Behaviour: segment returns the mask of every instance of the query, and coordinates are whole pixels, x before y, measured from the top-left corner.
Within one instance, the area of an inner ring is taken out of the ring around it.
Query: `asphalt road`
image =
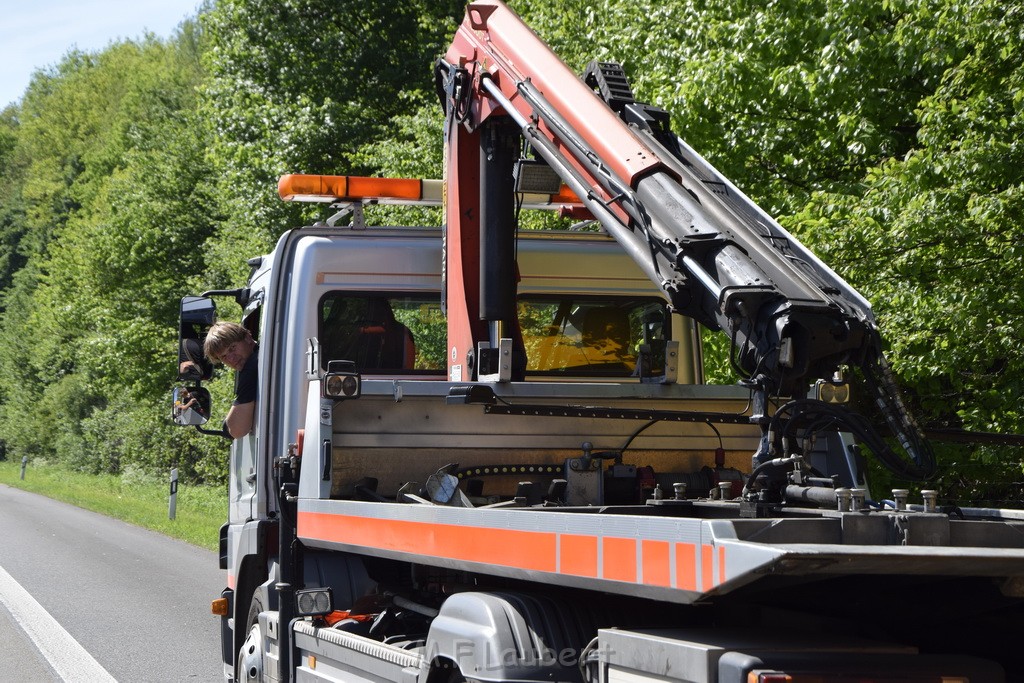
[[[15,681],[79,681],[94,683],[111,679],[122,682],[223,681],[219,650],[219,619],[210,614],[210,603],[224,587],[225,575],[218,567],[215,553],[37,495],[0,485],[0,679]]]

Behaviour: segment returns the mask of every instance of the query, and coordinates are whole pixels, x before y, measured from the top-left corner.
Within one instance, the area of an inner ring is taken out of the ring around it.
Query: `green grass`
[[[227,507],[227,492],[219,487],[178,485],[175,520],[168,520],[170,481],[160,482],[151,478],[134,476],[92,475],[69,471],[58,467],[29,463],[24,482],[20,478],[20,462],[0,461],[0,483],[49,497],[170,536],[207,549],[217,550],[220,526],[226,521]]]

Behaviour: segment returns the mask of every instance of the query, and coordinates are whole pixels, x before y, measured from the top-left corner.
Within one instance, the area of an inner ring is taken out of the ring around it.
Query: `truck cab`
[[[519,488],[530,481],[534,498],[561,476],[566,460],[612,449],[631,438],[633,420],[599,432],[577,433],[579,418],[556,419],[540,429],[531,416],[482,418],[477,404],[452,405],[447,395],[467,382],[449,368],[442,294],[442,233],[437,228],[317,225],[286,232],[270,254],[250,260],[253,271],[244,289],[229,291],[243,306],[241,321],[258,343],[259,395],[252,432],[231,442],[228,522],[222,531],[222,557],[231,612],[224,616],[225,662],[229,674],[244,639],[254,597],[262,608],[277,606],[271,578],[276,567],[280,492],[274,470],[280,459],[299,453],[303,468],[297,496],[315,499],[399,498],[399,490],[411,482],[424,483],[444,467],[458,466],[460,478],[474,479],[474,500],[485,505],[514,499]],[[608,236],[597,232],[523,231],[517,242],[519,273],[517,308],[526,356],[523,381],[492,384],[501,400],[542,404],[580,401],[608,406],[669,406],[679,400],[739,413],[749,397],[742,387],[703,387],[699,336],[695,322],[672,312],[664,296]],[[758,436],[753,428],[740,424],[721,429],[714,444],[708,441],[709,427],[700,425],[659,435],[654,428],[641,440],[646,457],[675,460],[660,464],[663,472],[684,469],[694,474],[715,465],[723,478],[740,485],[739,467],[746,467]],[[562,494],[563,502],[582,505],[643,502],[658,487],[671,491],[671,477],[638,479],[636,465],[622,465],[615,482],[585,473]],[[339,402],[321,397],[320,384],[334,361],[345,360],[360,377],[361,399]],[[690,492],[709,492],[718,484],[714,476],[696,477]],[[679,460],[680,438],[690,442],[685,460]],[[589,465],[600,472],[600,454]]]

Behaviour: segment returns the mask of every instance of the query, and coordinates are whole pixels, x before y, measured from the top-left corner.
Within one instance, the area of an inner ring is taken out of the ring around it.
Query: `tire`
[[[246,621],[245,639],[242,644],[236,657],[235,680],[239,682],[258,682],[263,681],[263,668],[262,635],[259,627],[258,616],[264,609],[261,598],[257,593],[253,595]]]

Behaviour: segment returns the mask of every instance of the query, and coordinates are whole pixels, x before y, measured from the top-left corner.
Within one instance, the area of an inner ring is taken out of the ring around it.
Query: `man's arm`
[[[237,439],[243,437],[251,431],[253,427],[256,401],[258,394],[258,365],[255,344],[251,352],[236,377],[236,397],[225,419],[225,427],[232,438]]]
[[[224,422],[225,427],[232,438],[237,439],[247,434],[252,430],[254,417],[255,400],[245,403],[232,405],[228,412]]]

